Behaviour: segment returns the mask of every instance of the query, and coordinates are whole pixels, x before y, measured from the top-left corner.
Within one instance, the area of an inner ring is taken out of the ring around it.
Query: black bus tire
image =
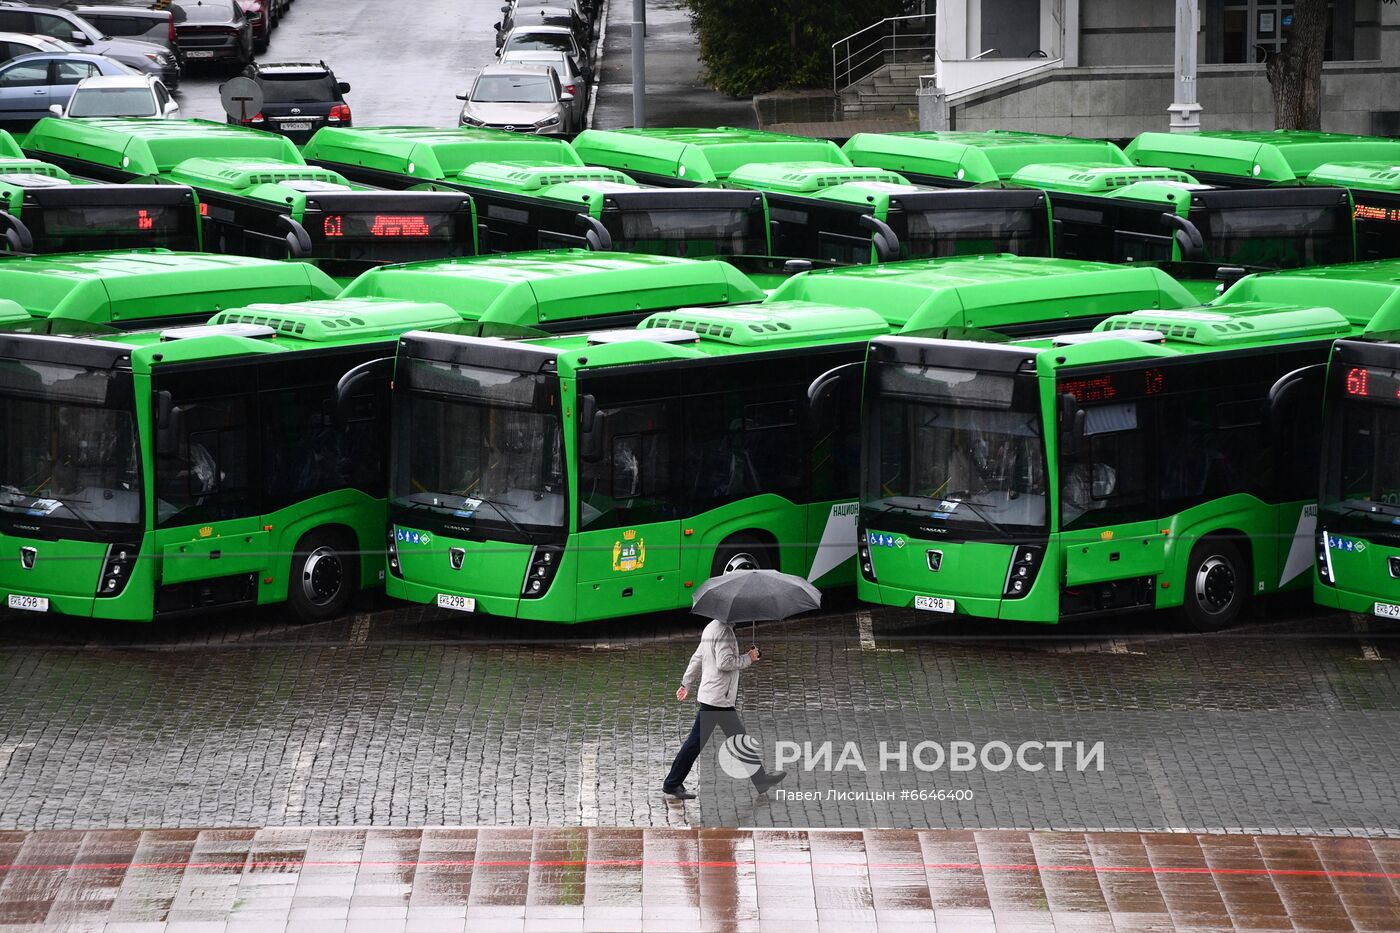
[[[332,620],[344,612],[359,589],[360,560],[353,537],[340,530],[324,528],[307,533],[297,544],[291,563],[288,585],[288,603],[301,622],[310,623]]]
[[[1250,595],[1250,577],[1247,563],[1237,545],[1225,537],[1213,536],[1201,540],[1192,548],[1183,587],[1183,604],[1179,612],[1182,619],[1190,628],[1200,632],[1211,632],[1227,629],[1237,621]]]
[[[711,576],[718,576],[741,569],[777,569],[777,560],[770,546],[752,534],[738,533],[727,539],[717,548],[712,563]]]

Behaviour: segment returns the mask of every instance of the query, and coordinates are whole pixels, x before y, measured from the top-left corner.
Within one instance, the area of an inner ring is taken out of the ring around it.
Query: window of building
[[[1294,3],[1271,0],[1207,0],[1202,9],[1202,30],[1205,47],[1204,61],[1211,63],[1262,63],[1282,49],[1293,26]],[[1379,58],[1379,0],[1334,0],[1329,6],[1330,16],[1324,54],[1328,61],[1371,60]]]

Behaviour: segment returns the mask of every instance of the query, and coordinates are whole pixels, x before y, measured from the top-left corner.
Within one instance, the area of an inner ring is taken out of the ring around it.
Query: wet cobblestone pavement
[[[1400,841],[1288,837],[986,832],[560,829],[445,829],[415,830],[264,829],[0,833],[0,931],[33,928],[100,931],[329,931],[602,930],[945,931],[1366,930],[1400,930]]]
[[[0,634],[0,827],[22,829],[237,826],[755,826],[1234,832],[1400,837],[1395,748],[1400,747],[1400,640],[1384,630],[1358,635],[1345,618],[1262,620],[1226,636],[1185,636],[1152,617],[1057,629],[948,627],[905,612],[864,616],[847,606],[818,619],[758,628],[764,659],[743,678],[740,709],[771,763],[777,741],[857,745],[865,770],[789,764],[784,796],[760,797],[716,768],[717,739],[701,757],[693,785],[701,799],[681,805],[662,798],[659,782],[694,713],[672,696],[699,632],[694,620],[671,615],[576,629],[492,624],[412,608],[361,614],[334,623],[297,628],[275,614],[213,618],[191,625],[103,629],[77,622],[7,618]],[[1075,770],[1077,752],[1066,751],[1066,768],[950,771],[953,742],[1103,742],[1102,769]],[[940,743],[951,755],[938,771],[880,769],[879,745]]]

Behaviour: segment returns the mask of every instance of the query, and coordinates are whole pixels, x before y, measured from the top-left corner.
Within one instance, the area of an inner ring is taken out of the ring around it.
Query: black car
[[[184,16],[176,13],[175,26],[180,48],[187,63],[211,62],[232,63],[246,67],[254,58],[253,24],[235,0],[180,0],[171,7],[178,7]]]
[[[350,84],[338,81],[325,62],[312,63],[259,63],[250,65],[243,74],[255,81],[262,89],[264,102],[260,112],[245,122],[230,116],[227,121],[279,133],[299,144],[306,143],[316,131],[325,126],[347,127],[352,125],[351,111],[343,96],[350,91]]]

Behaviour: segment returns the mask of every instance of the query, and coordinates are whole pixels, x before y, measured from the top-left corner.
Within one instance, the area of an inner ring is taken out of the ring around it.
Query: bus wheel
[[[776,562],[769,547],[754,536],[739,533],[726,540],[717,548],[712,565],[711,576],[718,576],[739,570],[762,569],[776,569]]]
[[[1238,618],[1249,595],[1249,578],[1246,564],[1237,546],[1225,538],[1211,537],[1196,544],[1191,553],[1185,583],[1184,602],[1181,612],[1186,623],[1195,630],[1204,632],[1217,631],[1230,627]]]
[[[297,616],[304,622],[318,622],[332,619],[344,612],[358,587],[358,558],[353,543],[343,533],[322,529],[308,534],[299,542],[293,557],[289,582],[288,600]]]

